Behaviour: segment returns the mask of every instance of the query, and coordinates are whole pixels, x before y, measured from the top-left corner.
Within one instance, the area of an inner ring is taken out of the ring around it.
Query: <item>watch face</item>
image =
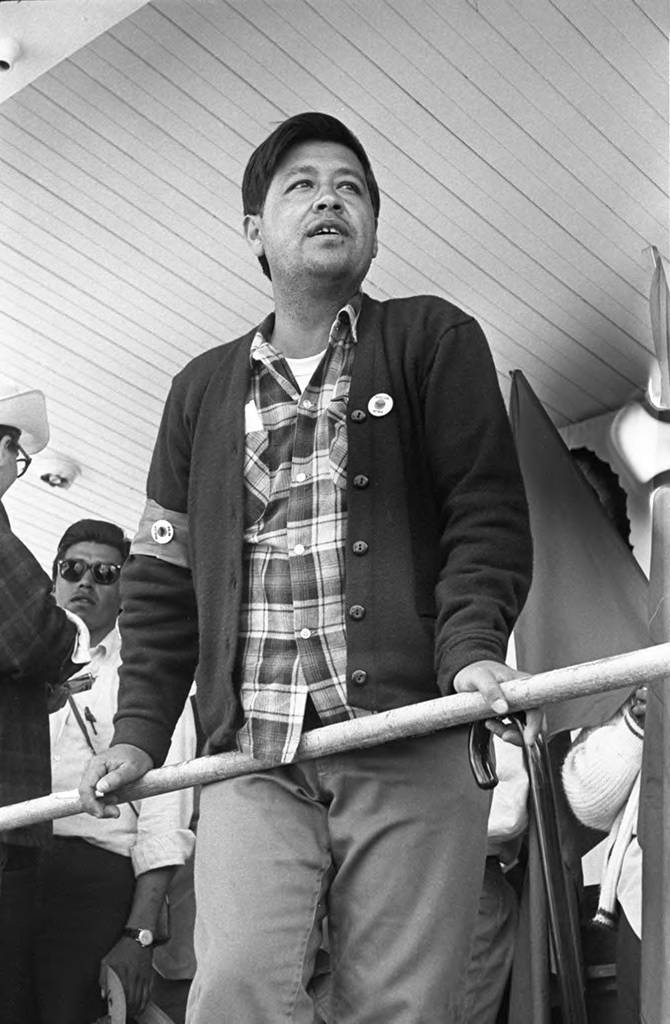
[[[152,932],[148,929],[138,929],[137,940],[142,947],[147,947],[152,945],[154,937]]]

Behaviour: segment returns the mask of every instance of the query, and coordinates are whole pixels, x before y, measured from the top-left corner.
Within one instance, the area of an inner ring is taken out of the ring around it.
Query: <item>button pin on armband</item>
[[[155,520],[150,529],[151,536],[155,543],[160,544],[167,544],[174,538],[174,528],[168,520],[165,519]]]

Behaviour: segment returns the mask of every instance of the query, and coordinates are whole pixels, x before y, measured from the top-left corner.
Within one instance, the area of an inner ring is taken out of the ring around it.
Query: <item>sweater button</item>
[[[353,477],[353,486],[358,489],[364,489],[368,487],[369,483],[369,477],[364,474],[358,474]]]
[[[366,610],[364,606],[357,604],[353,604],[349,609],[349,615],[351,619],[356,620],[362,620],[366,614]]]
[[[367,680],[367,672],[364,670],[354,670],[351,675],[351,681],[353,685],[358,686],[362,686],[366,684]]]
[[[352,421],[357,423],[362,422],[368,417],[365,411],[361,409],[355,409],[351,412],[350,417]]]
[[[353,553],[360,556],[366,554],[369,548],[368,543],[363,540],[358,540],[353,543],[352,547]]]

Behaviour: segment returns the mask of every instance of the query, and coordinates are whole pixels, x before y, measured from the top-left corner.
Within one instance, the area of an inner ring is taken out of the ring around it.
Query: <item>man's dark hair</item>
[[[88,519],[83,519],[72,524],[65,532],[59,542],[52,568],[52,578],[56,580],[57,566],[58,562],[64,557],[66,551],[72,546],[79,543],[91,542],[108,545],[117,548],[120,553],[122,563],[127,559],[130,549],[130,540],[126,538],[121,528],[112,522]]]
[[[243,214],[262,214],[265,201],[269,187],[279,165],[288,151],[295,146],[304,142],[314,141],[338,143],[350,149],[361,162],[376,221],[380,210],[380,196],[378,186],[370,162],[363,146],[354,134],[338,119],[328,114],[316,112],[303,112],[282,122],[253,152],[245,168],[242,185]],[[265,276],[271,277],[266,257],[262,255],[259,260]]]
[[[0,424],[0,440],[6,436],[10,436],[14,441],[18,441],[20,437],[21,431],[19,428],[12,426],[8,425]]]

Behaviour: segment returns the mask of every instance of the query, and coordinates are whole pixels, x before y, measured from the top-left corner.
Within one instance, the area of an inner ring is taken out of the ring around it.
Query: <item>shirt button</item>
[[[294,548],[294,553],[299,555],[304,553],[305,551],[305,546],[302,544],[297,544]]]
[[[353,604],[349,609],[349,615],[351,619],[355,620],[359,620],[363,619],[366,613],[366,610],[364,606],[357,604]]]
[[[367,680],[367,672],[364,670],[354,670],[351,675],[351,682],[356,686],[362,686],[366,684]]]
[[[57,754],[56,753],[53,757],[53,761],[56,762],[60,762],[61,758],[61,756]]]
[[[312,636],[312,631],[308,628],[305,627],[300,630],[299,635],[302,639],[308,639]]]
[[[355,555],[366,555],[368,548],[368,544],[363,540],[355,540],[351,546]]]
[[[364,489],[368,487],[369,483],[369,477],[363,474],[359,474],[353,477],[353,486],[358,489]]]
[[[309,399],[305,399],[302,404],[304,408],[309,409],[313,408],[314,403]]]
[[[362,422],[368,417],[365,411],[361,409],[355,409],[351,412],[350,417],[353,422]]]
[[[295,479],[296,482],[303,482],[307,479],[306,473],[302,472],[296,474]]]

